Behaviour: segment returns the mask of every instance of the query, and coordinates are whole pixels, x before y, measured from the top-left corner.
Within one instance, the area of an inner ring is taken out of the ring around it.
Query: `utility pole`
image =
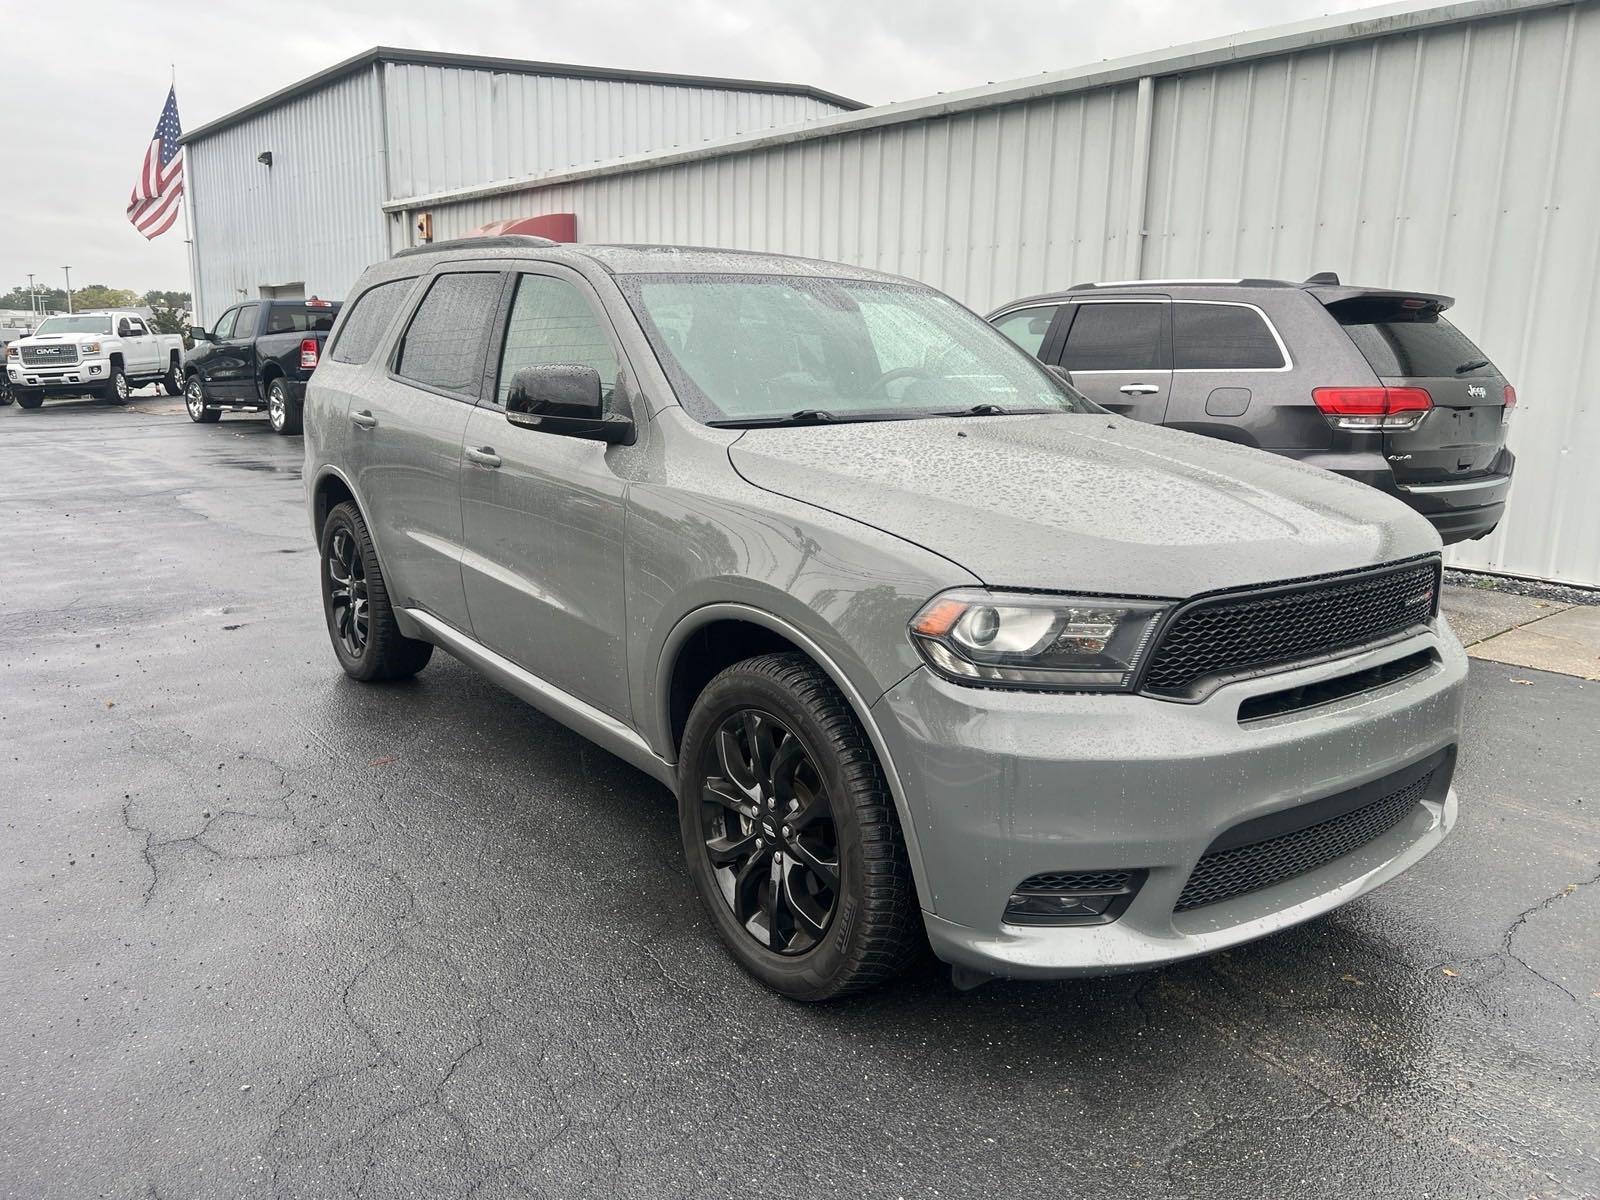
[[[72,291],[70,284],[70,266],[63,266],[66,282],[66,298],[68,315],[73,312]]]
[[[34,284],[34,274],[29,272],[28,277],[29,283],[30,313],[33,318],[37,318],[37,311],[36,292]]]

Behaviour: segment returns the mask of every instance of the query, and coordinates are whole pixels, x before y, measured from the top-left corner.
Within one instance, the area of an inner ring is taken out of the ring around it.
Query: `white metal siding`
[[[1592,124],[1600,108],[1600,6],[1583,3],[1332,44],[1154,79],[1148,163],[1139,162],[1136,81],[657,167],[651,166],[433,207],[436,238],[455,236],[493,219],[572,210],[584,241],[665,241],[781,251],[841,260],[913,276],[949,291],[981,312],[1013,297],[1089,279],[1124,277],[1132,262],[1144,276],[1302,276],[1333,269],[1348,281],[1443,291],[1459,298],[1452,316],[1516,383],[1522,403],[1510,436],[1520,462],[1507,517],[1493,537],[1451,551],[1457,564],[1599,586],[1600,410],[1592,396],[1600,368],[1600,157]],[[1147,165],[1142,246],[1136,245],[1138,177]]]
[[[391,197],[402,197],[495,181],[652,150],[665,150],[838,113],[837,106],[801,95],[496,72],[481,69],[386,63],[384,67],[390,145]]]
[[[366,70],[185,146],[186,168],[194,194],[195,239],[198,250],[198,316],[208,324],[243,296],[257,296],[260,286],[305,281],[306,293],[338,298],[368,264],[386,255],[381,139],[375,74]],[[272,151],[272,167],[257,163],[259,153]]]

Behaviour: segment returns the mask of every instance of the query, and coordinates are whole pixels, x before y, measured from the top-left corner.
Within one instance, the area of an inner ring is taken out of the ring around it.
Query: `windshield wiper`
[[[811,408],[799,410],[786,416],[754,417],[708,421],[709,426],[722,428],[739,428],[833,423],[839,420],[833,413],[820,409]]]
[[[1062,409],[1039,407],[1007,408],[991,402],[984,402],[959,410],[941,411],[932,415],[943,417],[966,416],[1020,415],[1037,415],[1068,411]]]
[[[1454,368],[1454,373],[1458,375],[1490,365],[1489,360],[1483,358],[1470,360]]]

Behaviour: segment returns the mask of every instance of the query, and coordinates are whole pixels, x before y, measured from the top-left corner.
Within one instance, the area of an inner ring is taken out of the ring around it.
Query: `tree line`
[[[155,332],[183,334],[188,330],[185,316],[192,308],[190,292],[155,289],[141,293],[100,284],[91,284],[72,291],[72,308],[82,310],[149,307],[152,311],[151,325]],[[63,288],[35,287],[31,301],[28,287],[15,287],[0,297],[0,309],[30,310],[36,307],[45,311],[66,312],[67,298]]]

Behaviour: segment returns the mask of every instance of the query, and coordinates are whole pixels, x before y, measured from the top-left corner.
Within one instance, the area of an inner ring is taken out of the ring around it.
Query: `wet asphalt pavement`
[[[6,1197],[442,1197],[1593,1196],[1600,1180],[1600,685],[1477,661],[1460,773],[1461,825],[1446,846],[1402,879],[1325,919],[1230,953],[1151,974],[1049,985],[1002,983],[959,995],[932,964],[869,998],[813,1009],[778,1000],[746,978],[716,944],[681,865],[673,808],[666,791],[440,654],[413,684],[365,688],[342,677],[325,639],[299,473],[301,444],[246,416],[202,428],[149,399],[150,415],[80,401],[0,411],[0,1191]]]

